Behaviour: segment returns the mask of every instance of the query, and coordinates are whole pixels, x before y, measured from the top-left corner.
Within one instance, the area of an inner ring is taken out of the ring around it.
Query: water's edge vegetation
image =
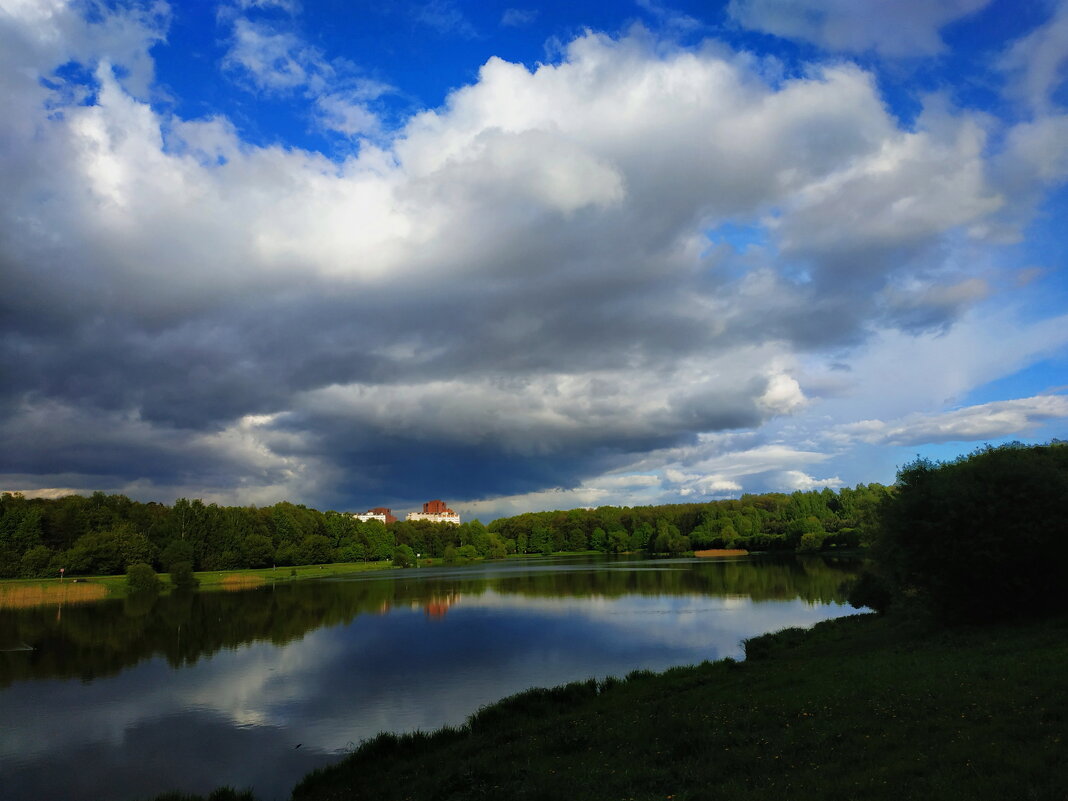
[[[672,669],[658,675],[639,671],[621,679],[591,680],[549,689],[532,689],[479,710],[461,727],[399,735],[381,733],[336,765],[308,775],[293,791],[293,801],[329,801],[333,799],[678,799],[872,799],[937,798],[1061,800],[1068,781],[1068,764],[1062,759],[1068,695],[1068,619],[1063,616],[1033,623],[947,629],[927,622],[866,614],[824,622],[807,631],[793,629],[748,640],[745,663],[728,660]],[[167,793],[156,801],[193,801],[199,797]],[[215,798],[252,798],[252,794],[219,793]]]
[[[673,669],[658,675],[634,674],[623,680],[590,681],[523,693],[481,710],[462,729],[375,738],[339,764],[308,776],[292,793],[300,801],[352,798],[619,798],[652,799],[885,798],[1056,799],[1068,784],[1068,768],[1062,758],[1068,678],[1063,666],[1068,655],[1067,621],[955,631],[900,625],[889,619],[863,616],[823,622],[810,631],[789,630],[748,641],[746,663],[726,661]]]

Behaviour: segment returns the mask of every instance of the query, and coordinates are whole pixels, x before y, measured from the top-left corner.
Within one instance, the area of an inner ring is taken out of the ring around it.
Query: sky
[[[467,518],[582,506],[675,503],[893,481],[897,469],[918,456],[947,460],[988,444],[1068,438],[1068,293],[1063,222],[1068,215],[1068,0],[732,0],[723,3],[286,0],[0,0],[0,489],[42,496],[101,490],[164,503],[188,496],[225,504],[297,503],[349,512],[386,505],[402,512],[439,497]]]

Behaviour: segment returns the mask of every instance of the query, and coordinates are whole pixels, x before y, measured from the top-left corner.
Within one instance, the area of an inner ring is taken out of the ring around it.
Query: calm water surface
[[[404,731],[460,723],[478,707],[529,687],[742,655],[740,641],[751,635],[853,613],[837,589],[860,565],[819,559],[647,560],[575,557],[502,562],[462,568],[425,568],[281,585],[251,591],[167,596],[151,602],[107,601],[87,605],[0,611],[0,797],[7,801],[146,798],[170,788],[202,793],[222,784],[254,788],[259,799],[286,798],[300,777],[381,730]]]

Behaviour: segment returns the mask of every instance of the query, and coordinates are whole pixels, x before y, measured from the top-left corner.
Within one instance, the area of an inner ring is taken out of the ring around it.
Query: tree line
[[[476,520],[457,526],[426,521],[362,522],[345,513],[317,510],[284,501],[267,507],[222,506],[181,498],[171,506],[97,492],[89,496],[71,495],[55,499],[27,498],[17,493],[0,494],[0,578],[56,577],[62,568],[66,575],[121,575],[131,565],[144,563],[168,572],[177,564],[208,570],[387,560],[406,566],[419,558],[443,558],[446,562],[565,551],[680,553],[707,548],[812,552],[861,547],[871,537],[877,504],[890,490],[873,483],[841,490],[745,495],[740,499],[704,503],[586,509],[531,513],[495,520],[488,527]]]
[[[660,554],[677,554],[695,550],[725,548],[764,551],[814,552],[858,548],[870,540],[876,524],[876,508],[891,490],[880,484],[859,485],[851,489],[743,495],[740,499],[699,503],[630,507],[605,506],[592,509],[527,513],[494,521],[487,530],[515,543],[518,552],[537,553],[589,550],[610,552],[641,551]]]

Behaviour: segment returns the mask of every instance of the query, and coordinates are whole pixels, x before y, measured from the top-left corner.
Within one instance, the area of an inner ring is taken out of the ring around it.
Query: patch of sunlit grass
[[[243,590],[258,587],[264,585],[265,581],[263,577],[259,575],[243,574],[232,574],[222,578],[220,585],[223,589],[233,591]]]
[[[694,556],[703,558],[718,557],[725,557],[744,556],[748,555],[748,551],[741,549],[708,549],[702,550],[694,551]]]
[[[103,585],[90,583],[76,583],[69,581],[67,582],[50,584],[0,585],[0,609],[13,609],[73,603],[85,603],[103,599],[107,594],[107,589]]]

